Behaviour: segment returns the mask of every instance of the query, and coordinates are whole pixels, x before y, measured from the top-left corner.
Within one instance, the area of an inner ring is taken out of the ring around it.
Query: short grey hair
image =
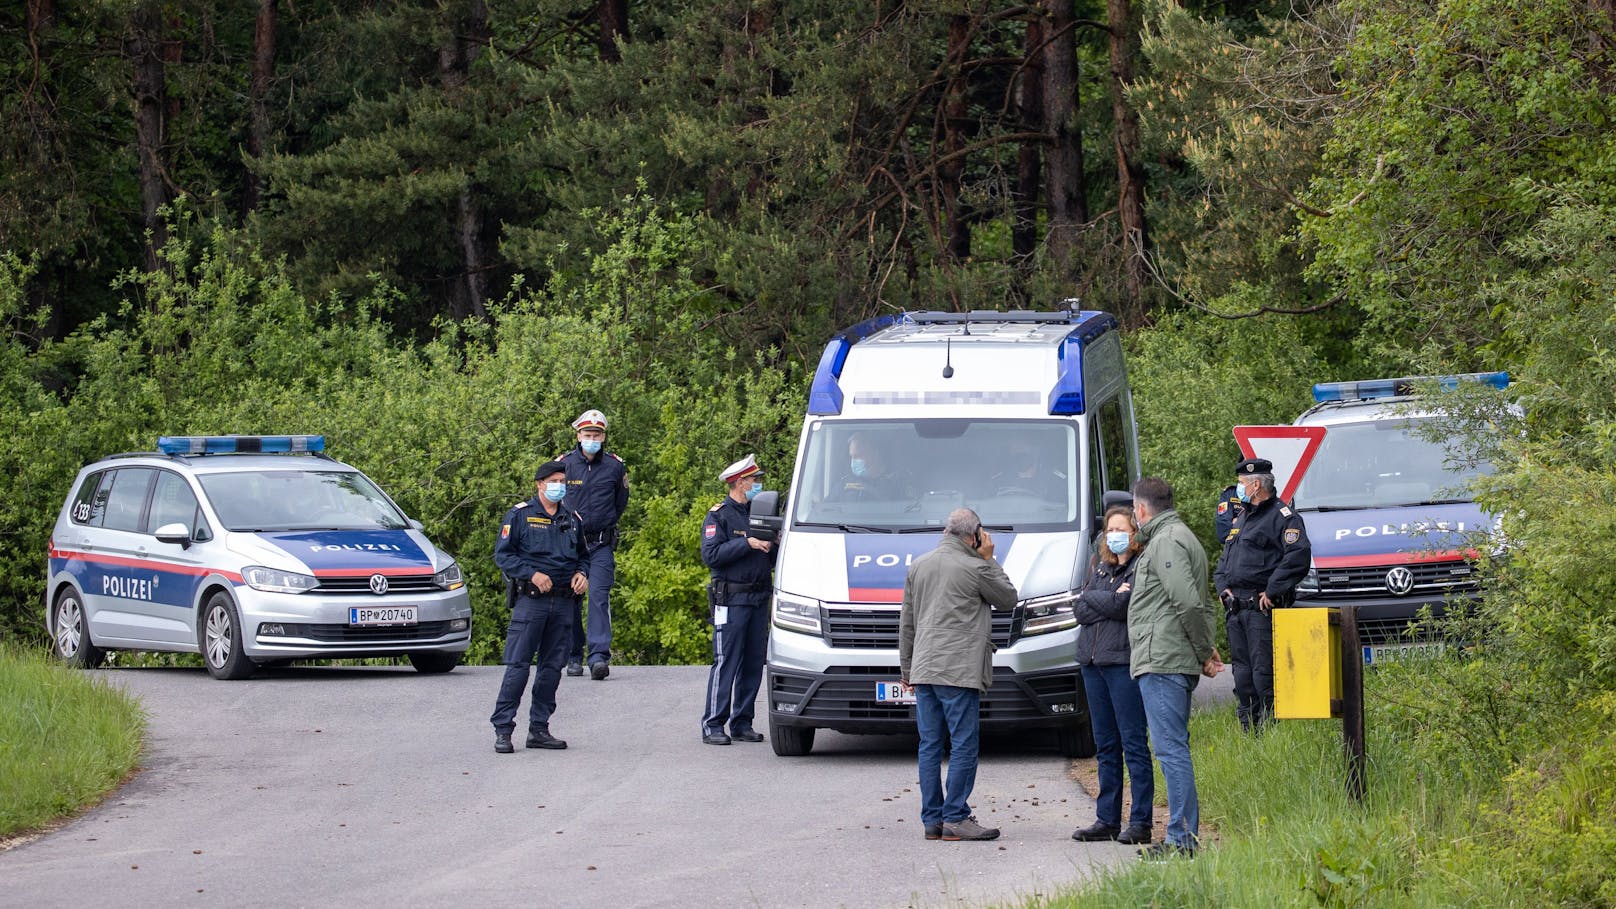
[[[1271,473],[1261,473],[1250,475],[1257,479],[1264,490],[1271,495],[1277,495],[1275,476]]]
[[[977,514],[972,509],[961,507],[950,512],[946,519],[944,532],[962,538],[967,538],[977,534],[981,527],[981,523]]]

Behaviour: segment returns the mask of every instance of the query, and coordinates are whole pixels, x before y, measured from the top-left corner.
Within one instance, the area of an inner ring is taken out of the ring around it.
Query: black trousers
[[[1231,654],[1238,707],[1237,711],[1242,727],[1248,730],[1259,729],[1272,719],[1274,701],[1272,619],[1270,614],[1254,607],[1247,607],[1229,614],[1226,622]]]

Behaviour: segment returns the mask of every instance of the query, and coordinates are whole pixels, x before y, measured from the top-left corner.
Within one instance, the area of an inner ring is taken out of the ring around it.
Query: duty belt
[[[768,583],[759,583],[745,584],[720,580],[713,580],[710,585],[715,595],[721,598],[726,598],[741,594],[769,592],[772,586]]]

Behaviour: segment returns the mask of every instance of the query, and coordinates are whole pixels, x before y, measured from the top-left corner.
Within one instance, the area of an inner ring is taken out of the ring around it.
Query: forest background
[[[356,0],[85,0],[0,3],[0,539],[0,636],[43,642],[42,569],[50,525],[78,466],[107,452],[150,449],[159,433],[321,432],[335,455],[377,478],[467,570],[477,614],[473,661],[496,659],[504,618],[490,553],[499,515],[528,491],[533,465],[573,444],[568,421],[587,406],[604,409],[633,485],[614,600],[621,660],[698,663],[707,655],[696,532],[723,465],[749,451],[787,477],[811,367],[836,328],[900,309],[1051,308],[1072,297],[1125,323],[1145,471],[1172,479],[1190,523],[1210,545],[1211,505],[1234,460],[1231,425],[1291,421],[1316,381],[1507,368],[1516,411],[1484,393],[1458,396],[1452,422],[1497,466],[1481,496],[1505,520],[1509,557],[1492,562],[1486,642],[1400,702],[1437,761],[1507,818],[1543,828],[1488,873],[1549,866],[1571,905],[1614,904],[1616,805],[1616,461],[1616,18],[1611,0],[1212,2],[1149,0],[801,0]]]

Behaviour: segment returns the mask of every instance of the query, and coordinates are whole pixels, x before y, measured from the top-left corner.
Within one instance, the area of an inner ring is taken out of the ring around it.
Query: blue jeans
[[[732,731],[751,729],[766,655],[770,612],[768,603],[753,605],[732,605],[725,608],[725,622],[714,627],[714,663],[710,672],[705,710],[702,720],[702,734],[722,732],[727,722]]]
[[[967,800],[974,787],[979,751],[979,706],[981,693],[978,689],[917,683],[915,690],[917,703],[916,714],[919,735],[918,760],[920,789],[922,800],[921,820],[926,825],[960,822],[972,814]],[[941,781],[941,767],[945,736],[950,744],[946,796]]]
[[[567,656],[569,660],[586,658],[589,665],[609,660],[612,629],[609,596],[615,581],[615,557],[613,547],[601,546],[588,553],[585,569],[588,580],[588,605],[586,622],[582,601],[575,601],[572,632]]]
[[[1088,704],[1098,764],[1099,792],[1096,802],[1097,821],[1110,827],[1120,828],[1123,767],[1126,760],[1131,793],[1129,826],[1151,827],[1154,786],[1145,712],[1138,683],[1131,677],[1129,666],[1125,665],[1085,665],[1081,668]]]
[[[1188,724],[1192,692],[1198,682],[1197,675],[1144,673],[1137,678],[1151,737],[1167,788],[1169,820],[1166,839],[1169,844],[1193,848],[1198,842],[1199,808],[1189,743]]]
[[[535,656],[538,662],[538,670],[533,682],[530,710],[529,729],[547,730],[556,706],[555,697],[562,669],[566,661],[566,644],[576,597],[568,596],[517,597],[513,608],[503,656],[505,668],[491,721],[497,733],[511,734],[515,728],[515,717]]]

